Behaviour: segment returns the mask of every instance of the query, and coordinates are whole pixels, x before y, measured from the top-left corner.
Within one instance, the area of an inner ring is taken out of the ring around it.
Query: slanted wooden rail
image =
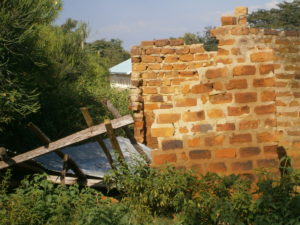
[[[29,160],[34,158],[57,150],[82,141],[88,139],[95,137],[102,134],[106,132],[106,128],[104,124],[98,124],[100,125],[93,126],[63,138],[53,142],[51,142],[46,146],[42,146],[22,154],[16,156],[12,158],[6,162],[0,160],[0,170],[19,163]],[[134,123],[133,118],[129,115],[128,115],[112,120],[111,122],[113,129],[117,129]]]

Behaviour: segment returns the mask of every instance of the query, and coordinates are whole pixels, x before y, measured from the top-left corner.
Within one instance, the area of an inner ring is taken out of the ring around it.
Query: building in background
[[[131,59],[129,59],[125,61],[112,67],[109,69],[110,73],[110,83],[111,87],[125,89],[130,87],[131,83],[131,76],[132,68]]]

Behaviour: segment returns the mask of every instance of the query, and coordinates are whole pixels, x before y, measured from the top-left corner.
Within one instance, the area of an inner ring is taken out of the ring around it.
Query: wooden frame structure
[[[103,187],[101,179],[88,179],[76,163],[68,154],[64,154],[60,149],[80,142],[89,139],[93,139],[97,141],[103,150],[112,168],[116,169],[111,155],[103,141],[101,135],[107,133],[117,157],[117,159],[122,165],[126,166],[125,160],[118,142],[114,133],[114,129],[123,128],[132,144],[136,150],[145,160],[148,164],[150,160],[144,152],[136,142],[128,127],[130,125],[134,123],[133,119],[130,115],[122,116],[119,113],[114,120],[105,120],[105,122],[95,126],[87,108],[84,107],[80,109],[82,113],[88,128],[72,134],[68,136],[52,142],[35,124],[29,122],[28,126],[30,129],[39,139],[44,145],[42,146],[19,155],[15,156],[4,161],[0,161],[0,170],[17,164],[21,164],[36,157],[52,152],[55,152],[63,161],[63,169],[60,176],[49,175],[47,179],[55,183],[70,184],[78,183],[83,185],[97,187]],[[67,172],[69,168],[74,172],[76,177],[67,177]],[[117,111],[117,110],[112,106]]]

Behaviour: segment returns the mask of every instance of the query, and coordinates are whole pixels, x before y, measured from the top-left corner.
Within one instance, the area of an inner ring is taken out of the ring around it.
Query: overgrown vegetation
[[[252,13],[248,16],[248,20],[251,26],[263,28],[281,29],[290,30],[299,30],[300,28],[300,0],[292,0],[294,1],[290,2],[285,1],[281,3],[277,4],[278,8],[273,8],[269,10],[261,9],[258,10]]]
[[[101,193],[89,188],[82,189],[77,186],[71,186],[55,185],[47,181],[45,175],[39,175],[23,180],[21,186],[14,190],[7,190],[9,181],[8,176],[1,180],[0,189],[0,224],[10,225],[69,224],[75,225],[80,224],[157,224],[211,225],[224,224],[241,225],[246,224],[260,225],[264,224],[281,225],[295,225],[300,223],[300,195],[299,191],[300,179],[300,172],[292,170],[281,179],[266,172],[261,172],[256,186],[248,180],[235,175],[221,176],[214,174],[199,175],[187,170],[180,170],[170,166],[158,169],[149,167],[138,162],[133,168],[127,169],[123,168],[112,173],[105,179],[110,188],[115,188],[119,191],[118,202],[109,199],[105,199]]]
[[[90,108],[97,123],[101,122],[110,115],[101,105],[99,101],[103,98],[110,99],[123,114],[128,114],[128,93],[111,89],[108,80],[108,68],[113,65],[129,58],[129,53],[122,48],[120,40],[99,40],[92,43],[85,43],[88,32],[86,24],[69,19],[63,25],[52,25],[62,6],[61,1],[57,0],[43,0],[39,1],[31,0],[22,0],[16,1],[2,0],[0,4],[0,134],[0,145],[20,152],[40,145],[36,140],[26,129],[26,124],[31,121],[38,125],[51,139],[57,139],[86,127],[79,108],[85,106]]]

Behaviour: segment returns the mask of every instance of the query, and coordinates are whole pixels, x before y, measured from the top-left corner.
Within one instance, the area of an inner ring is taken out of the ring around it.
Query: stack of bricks
[[[277,146],[284,146],[288,155],[292,157],[292,165],[300,168],[300,42],[299,31],[282,31],[251,28],[247,25],[247,15],[248,11],[246,7],[237,7],[234,16],[225,16],[221,18],[222,26],[210,31],[219,40],[218,52],[206,52],[201,44],[185,45],[181,39],[169,40],[142,41],[141,45],[132,47],[132,84],[131,101],[135,125],[135,135],[138,141],[144,143],[153,148],[153,165],[158,166],[165,163],[172,163],[178,167],[197,169],[200,173],[213,172],[225,174],[237,173],[252,176],[255,168],[278,168],[279,162],[277,152]]]

